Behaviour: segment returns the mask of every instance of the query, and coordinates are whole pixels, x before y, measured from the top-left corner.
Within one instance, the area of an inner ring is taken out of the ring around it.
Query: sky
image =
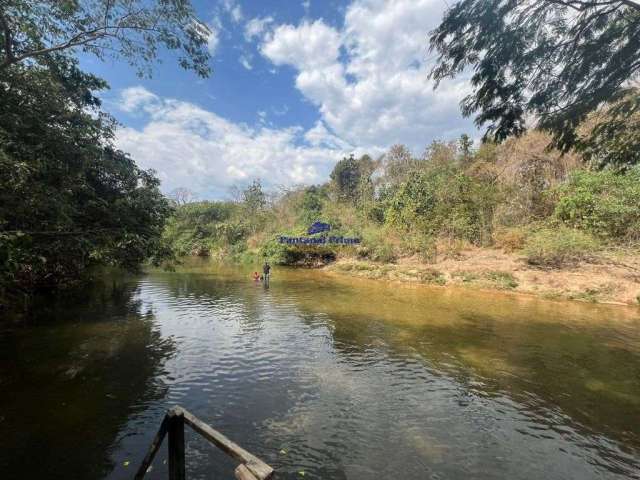
[[[348,154],[378,156],[394,144],[404,144],[419,155],[434,139],[451,140],[465,133],[478,136],[472,121],[461,117],[458,102],[471,91],[468,79],[463,77],[443,82],[435,92],[427,74],[435,58],[428,50],[428,32],[437,26],[447,6],[446,0],[195,0],[194,5],[200,19],[208,24],[212,33],[208,41],[213,73],[207,80],[180,68],[170,52],[161,52],[151,78],[139,78],[127,62],[101,61],[92,57],[81,57],[82,66],[107,80],[111,89],[101,95],[104,108],[120,122],[115,145],[130,154],[141,167],[154,169],[162,182],[161,187],[165,194],[182,187],[190,190],[200,199],[228,199],[232,186],[241,187],[257,179],[268,189],[326,182],[335,163]]]

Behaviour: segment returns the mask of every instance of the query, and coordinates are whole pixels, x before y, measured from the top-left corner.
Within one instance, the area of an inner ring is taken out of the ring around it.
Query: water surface
[[[276,468],[280,478],[371,479],[375,478],[582,479],[640,478],[640,309],[543,300],[446,288],[408,286],[329,275],[317,271],[277,269],[268,289],[249,280],[249,271],[228,267],[215,267],[202,263],[174,273],[154,272],[90,290],[82,299],[57,301],[20,323],[5,320],[0,327],[0,478],[131,479],[167,407],[180,404]],[[233,464],[187,429],[187,472],[189,479],[232,478]],[[165,448],[161,450],[147,478],[167,478]]]

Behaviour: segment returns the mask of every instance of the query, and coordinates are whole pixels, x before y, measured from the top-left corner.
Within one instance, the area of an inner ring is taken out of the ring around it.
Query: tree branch
[[[11,62],[14,59],[12,47],[12,34],[7,20],[4,13],[0,13],[0,27],[3,29],[4,37],[5,59],[3,63]]]

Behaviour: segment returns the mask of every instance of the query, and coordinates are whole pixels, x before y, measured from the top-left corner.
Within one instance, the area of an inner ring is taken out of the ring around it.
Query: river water
[[[173,273],[159,272],[115,280],[87,291],[82,298],[56,300],[19,323],[5,318],[0,327],[0,479],[131,479],[167,409],[178,403],[273,466],[281,479],[372,479],[376,478],[465,479],[589,479],[640,478],[640,309],[564,302],[449,288],[404,285],[336,276],[317,271],[276,269],[268,288],[249,280],[249,270],[198,263]],[[187,474],[190,479],[232,478],[233,464],[187,428]],[[166,450],[162,448],[146,478],[167,478]]]

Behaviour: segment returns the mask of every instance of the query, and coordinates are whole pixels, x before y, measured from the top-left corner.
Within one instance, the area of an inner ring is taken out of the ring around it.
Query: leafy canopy
[[[12,0],[0,2],[0,70],[22,62],[44,62],[51,53],[67,52],[77,49],[93,54],[102,60],[106,57],[123,58],[138,69],[139,74],[149,74],[159,48],[163,47],[178,53],[178,62],[184,68],[194,70],[199,76],[207,76],[211,73],[208,65],[209,55],[206,46],[211,33],[209,28],[195,17],[190,1],[180,0],[66,0],[54,1]]]
[[[99,111],[99,102],[92,93],[105,86],[103,81],[78,69],[77,62],[59,56],[54,68],[18,65],[0,72],[0,169],[0,291],[17,287],[27,290],[56,286],[76,280],[92,265],[117,265],[132,269],[144,260],[162,253],[160,238],[170,206],[158,189],[159,181],[152,172],[140,169],[126,154],[111,147],[113,120]]]
[[[595,111],[605,102],[615,101],[629,94],[629,82],[637,78],[640,67],[640,4],[629,0],[461,0],[448,10],[439,26],[431,33],[430,46],[439,55],[430,76],[437,81],[470,72],[473,92],[462,101],[462,113],[467,116],[477,113],[476,122],[478,126],[487,125],[485,137],[499,141],[524,132],[526,117],[534,117],[539,127],[552,133],[555,145],[565,151],[577,145],[577,127],[590,113]]]

